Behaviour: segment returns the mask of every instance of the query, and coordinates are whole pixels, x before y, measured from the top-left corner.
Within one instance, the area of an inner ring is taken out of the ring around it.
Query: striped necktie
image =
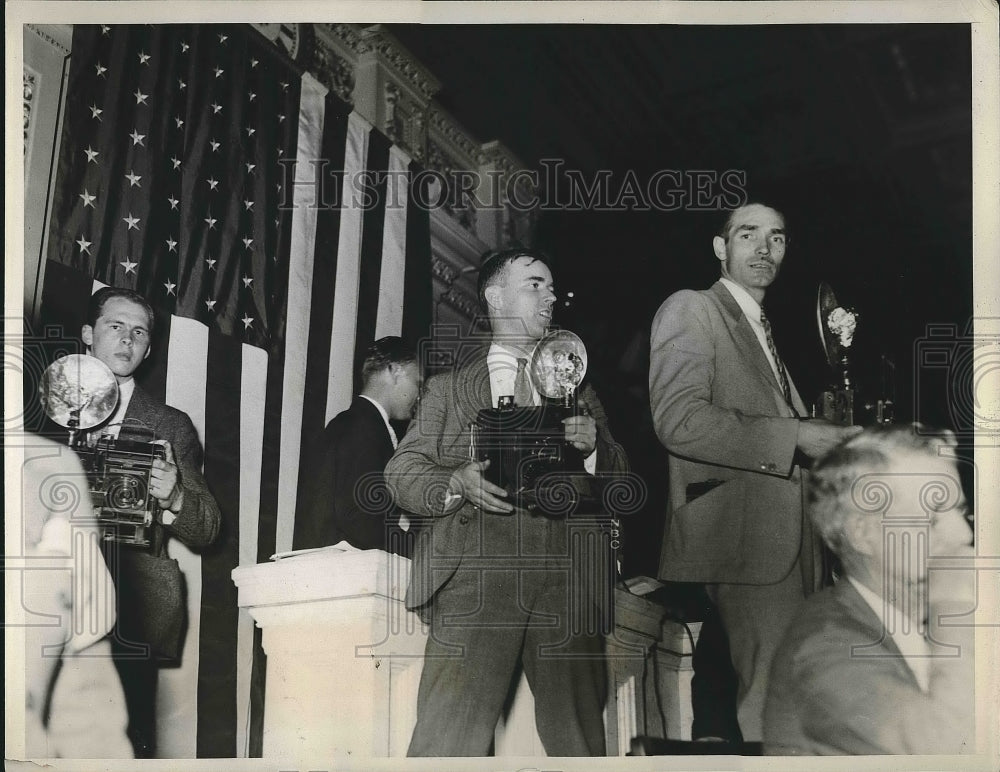
[[[790,386],[783,362],[777,352],[773,338],[770,324],[762,308],[761,312],[760,321],[764,331],[767,344],[777,370],[778,378],[786,402],[790,407],[792,404]]]
[[[523,358],[517,358],[517,370],[514,383],[514,399],[515,405],[523,407],[534,405],[533,392],[529,375],[527,371],[527,359]]]

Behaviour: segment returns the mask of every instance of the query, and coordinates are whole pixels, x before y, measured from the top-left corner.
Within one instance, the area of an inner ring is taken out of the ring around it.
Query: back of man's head
[[[850,537],[851,519],[860,513],[872,514],[888,508],[894,493],[884,480],[873,486],[858,485],[867,476],[887,471],[900,459],[918,457],[939,458],[945,448],[954,448],[956,441],[951,431],[933,431],[919,424],[901,424],[868,428],[838,445],[814,463],[809,476],[807,495],[809,516],[826,543],[842,560],[851,550]]]
[[[361,379],[363,388],[371,384],[376,375],[388,369],[393,365],[405,365],[417,361],[415,350],[399,336],[387,336],[373,342],[367,350],[361,369]]]
[[[152,306],[142,295],[130,289],[108,286],[100,289],[91,295],[88,303],[87,324],[95,328],[98,320],[101,316],[105,305],[112,299],[119,298],[135,303],[144,309],[148,318],[148,334],[152,335],[155,322],[155,314]]]

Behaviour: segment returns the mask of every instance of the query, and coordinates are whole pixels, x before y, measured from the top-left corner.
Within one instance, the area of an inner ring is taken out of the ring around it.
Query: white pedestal
[[[235,569],[232,575],[239,591],[239,606],[246,608],[262,631],[262,643],[267,656],[263,748],[265,758],[305,760],[338,757],[404,757],[416,719],[417,693],[428,631],[415,614],[406,611],[403,603],[411,561],[381,551],[343,552],[323,550],[274,562]],[[608,755],[624,755],[636,734],[662,736],[663,717],[656,700],[658,675],[650,665],[650,654],[661,638],[662,608],[622,591],[616,591],[616,632],[607,638],[609,697],[605,718]],[[510,710],[498,726],[495,745],[496,756],[544,756],[534,725],[534,700],[523,676]],[[667,682],[660,673],[660,694]]]

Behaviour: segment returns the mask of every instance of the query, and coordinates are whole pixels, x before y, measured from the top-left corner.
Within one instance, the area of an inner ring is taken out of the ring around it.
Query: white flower
[[[853,311],[840,307],[836,307],[829,315],[827,319],[828,330],[839,337],[839,341],[841,346],[848,348],[852,345],[853,337],[857,324],[857,314]]]

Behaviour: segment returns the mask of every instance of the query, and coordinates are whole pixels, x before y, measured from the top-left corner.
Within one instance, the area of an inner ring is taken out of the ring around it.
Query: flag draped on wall
[[[224,514],[219,542],[197,555],[174,542],[170,549],[185,571],[189,597],[189,627],[181,668],[161,670],[158,706],[160,756],[181,758],[259,755],[263,680],[259,633],[238,606],[230,571],[291,548],[300,481],[308,478],[325,423],[351,403],[355,365],[372,339],[394,333],[416,341],[427,332],[430,319],[430,241],[428,211],[417,206],[409,183],[418,169],[405,154],[247,25],[95,25],[75,28],[61,147],[54,191],[42,310],[45,322],[63,324],[73,336],[84,322],[87,298],[96,285],[109,284],[137,289],[158,311],[152,354],[137,376],[143,388],[190,415],[205,446],[204,474]]]

